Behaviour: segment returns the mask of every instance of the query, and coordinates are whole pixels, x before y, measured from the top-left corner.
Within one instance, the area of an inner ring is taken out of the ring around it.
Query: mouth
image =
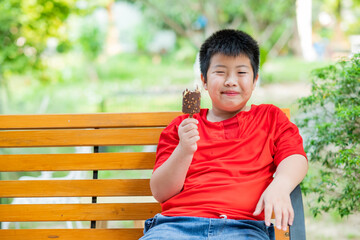
[[[234,96],[239,95],[239,92],[235,91],[223,91],[220,93],[228,96]]]

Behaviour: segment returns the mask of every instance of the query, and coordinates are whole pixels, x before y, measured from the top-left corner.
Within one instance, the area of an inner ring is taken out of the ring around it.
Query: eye
[[[224,74],[224,71],[215,71],[215,73],[220,74]]]
[[[238,72],[238,74],[246,74],[248,72]]]

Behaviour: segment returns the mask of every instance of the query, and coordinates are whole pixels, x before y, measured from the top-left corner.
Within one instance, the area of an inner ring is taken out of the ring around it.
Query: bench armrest
[[[306,240],[305,227],[304,209],[303,206],[302,195],[300,185],[298,185],[293,191],[290,195],[292,204],[294,211],[295,216],[293,224],[290,228],[290,239],[293,240]]]

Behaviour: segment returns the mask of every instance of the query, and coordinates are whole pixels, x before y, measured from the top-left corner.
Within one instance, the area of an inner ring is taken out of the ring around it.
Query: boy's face
[[[251,96],[257,81],[258,77],[257,75],[254,81],[254,74],[251,65],[250,59],[246,55],[241,55],[236,57],[228,56],[221,54],[215,54],[211,59],[209,68],[207,72],[207,81],[203,86],[207,90],[212,101],[212,110],[221,113],[237,112],[245,109],[247,103]],[[203,75],[201,76],[203,83],[204,81]]]

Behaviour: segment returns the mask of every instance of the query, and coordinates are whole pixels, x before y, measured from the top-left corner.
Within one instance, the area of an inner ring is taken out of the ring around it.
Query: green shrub
[[[315,197],[311,204],[310,208],[314,216],[320,213],[332,210],[336,211],[341,217],[360,211],[360,160],[359,156],[360,148],[359,144],[360,136],[360,54],[356,54],[350,60],[342,60],[333,65],[312,71],[312,94],[299,100],[299,107],[302,114],[298,116],[296,121],[304,137],[304,144],[310,163],[310,167],[314,167],[309,172],[303,183],[304,193]]]

